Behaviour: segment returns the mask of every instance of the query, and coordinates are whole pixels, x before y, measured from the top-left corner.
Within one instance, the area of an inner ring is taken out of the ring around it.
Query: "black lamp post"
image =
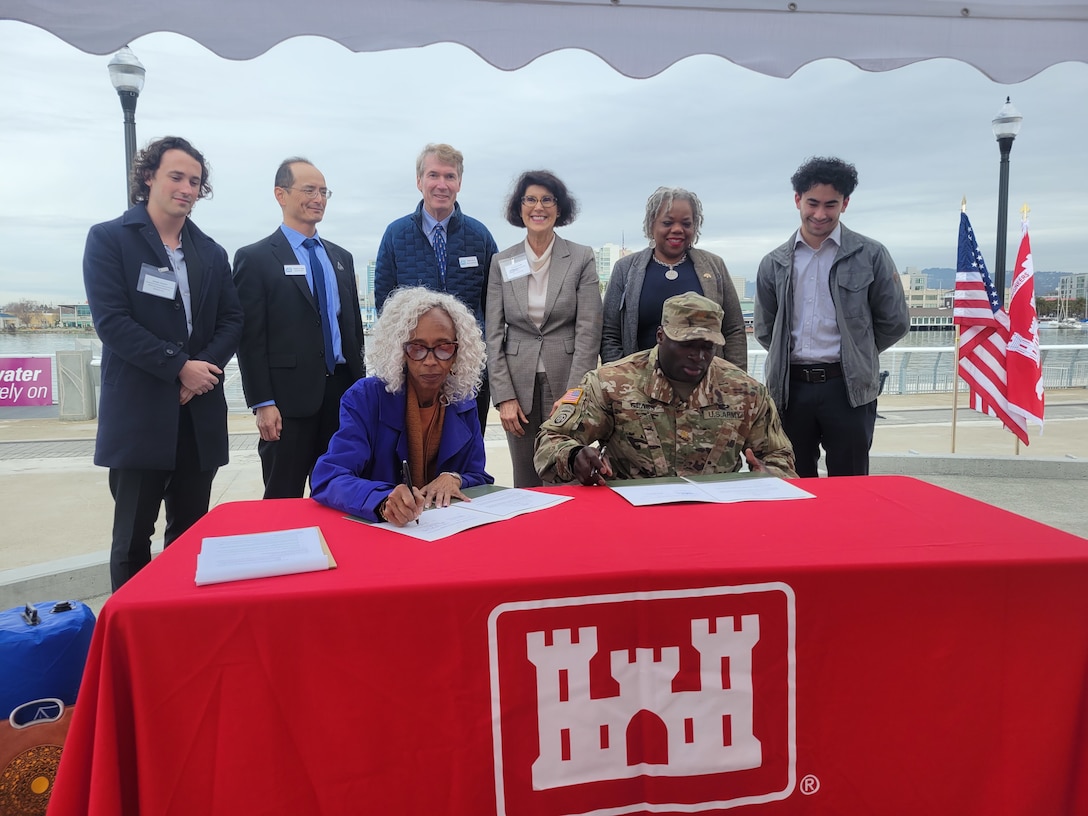
[[[1023,118],[1007,97],[1006,101],[992,122],[993,133],[998,143],[1000,155],[999,190],[997,235],[997,246],[995,255],[994,282],[1000,304],[1004,306],[1005,290],[1008,196],[1009,174],[1009,158],[1014,139],[1018,135]]]
[[[135,112],[137,101],[144,84],[146,70],[127,45],[115,54],[108,64],[110,79],[119,96],[124,116],[125,151],[126,167],[125,188],[127,205],[131,205],[130,183],[133,163],[136,151]]]

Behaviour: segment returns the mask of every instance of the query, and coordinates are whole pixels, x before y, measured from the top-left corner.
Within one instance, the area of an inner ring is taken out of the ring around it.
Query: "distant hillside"
[[[1034,283],[1036,296],[1056,294],[1059,286],[1060,279],[1068,274],[1060,271],[1040,271],[1036,270]],[[928,287],[936,289],[953,289],[955,284],[955,270],[950,268],[927,268],[922,270],[922,273],[928,276]],[[1008,270],[1006,284],[1011,284],[1012,270]]]

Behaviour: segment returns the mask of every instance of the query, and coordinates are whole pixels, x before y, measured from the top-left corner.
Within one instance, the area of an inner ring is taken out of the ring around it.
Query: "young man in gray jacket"
[[[895,265],[885,246],[838,223],[858,182],[856,168],[840,159],[816,157],[805,162],[791,178],[802,224],[788,241],[764,257],[758,269],[754,321],[755,337],[768,352],[765,368],[765,382],[781,414],[783,427],[796,453],[796,470],[801,477],[816,477],[821,444],[826,452],[827,475],[867,475],[876,415],[876,398],[879,387],[879,353],[903,337],[909,329],[908,307]]]

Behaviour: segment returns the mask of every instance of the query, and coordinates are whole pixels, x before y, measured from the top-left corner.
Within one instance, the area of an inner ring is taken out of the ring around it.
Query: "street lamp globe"
[[[115,54],[108,64],[108,69],[112,85],[117,91],[123,111],[125,144],[125,161],[126,173],[125,180],[126,200],[128,204],[132,205],[130,186],[133,162],[136,150],[135,111],[138,98],[143,87],[146,71],[142,64],[127,45]]]
[[[146,69],[127,45],[115,54],[108,64],[109,75],[114,88],[120,93],[125,92],[132,93],[138,96],[143,87],[146,73]]]
[[[1017,109],[1011,104],[1010,97],[1006,97],[1006,102],[998,112],[996,117],[992,121],[992,127],[995,138],[999,141],[1004,138],[1015,139],[1019,132],[1023,118]]]

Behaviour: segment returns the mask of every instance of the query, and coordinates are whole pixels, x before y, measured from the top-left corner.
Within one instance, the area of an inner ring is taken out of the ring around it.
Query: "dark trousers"
[[[485,371],[482,376],[482,382],[476,400],[481,433],[485,431],[487,417],[490,410],[490,394],[489,381],[487,377],[487,372]]]
[[[844,378],[838,377],[819,383],[809,383],[799,380],[791,380],[788,407],[782,414],[783,429],[794,447],[797,474],[802,477],[816,477],[821,444],[826,452],[826,468],[829,476],[869,475],[869,452],[872,443],[876,416],[876,400],[856,408],[849,405]]]
[[[115,502],[110,563],[111,584],[114,592],[151,561],[151,539],[161,506],[165,501],[166,519],[164,546],[168,546],[205,514],[209,508],[212,482],[218,469],[201,470],[190,413],[186,407],[181,407],[175,468],[171,471],[111,468],[109,472],[109,486]]]
[[[317,413],[304,417],[280,417],[282,422],[280,440],[271,442],[260,440],[258,447],[265,489],[263,498],[301,498],[304,494],[307,480],[318,458],[326,452],[330,439],[339,427],[339,413],[341,397],[354,381],[346,365],[338,365],[332,375],[325,377],[323,402]]]

